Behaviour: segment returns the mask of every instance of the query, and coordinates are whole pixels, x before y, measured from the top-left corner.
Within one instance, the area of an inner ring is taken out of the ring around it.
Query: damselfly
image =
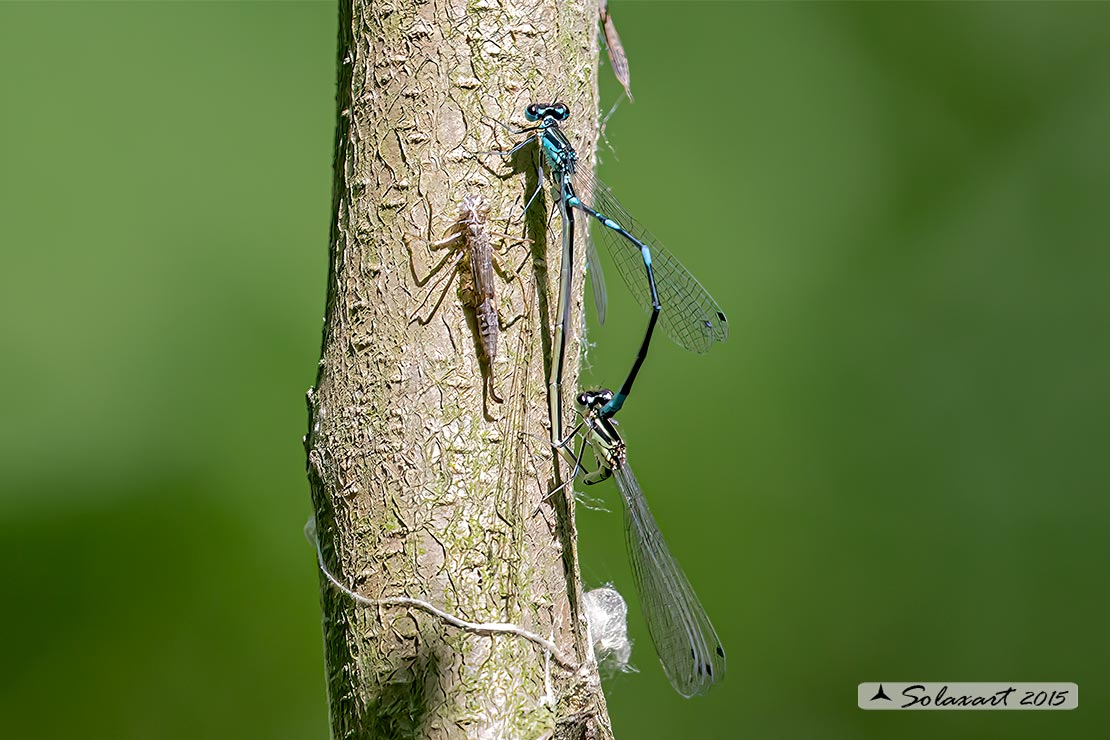
[[[504,402],[496,391],[492,378],[500,331],[514,324],[520,316],[503,325],[497,309],[494,269],[506,280],[516,280],[523,295],[527,295],[518,273],[505,269],[494,255],[488,226],[489,206],[480,195],[467,194],[460,202],[458,214],[443,239],[431,243],[431,248],[452,250],[430,272],[423,280],[416,278],[417,285],[422,287],[451,260],[455,260],[446,284],[431,312],[425,319],[413,318],[423,325],[428,324],[444,298],[456,275],[469,271],[473,284],[464,287],[468,302],[473,310],[480,344],[488,371],[487,377],[490,396],[498,403]],[[430,296],[430,292],[417,311],[417,315]],[[410,260],[413,254],[409,248]]]
[[[657,320],[676,343],[691,351],[702,353],[728,336],[727,320],[720,306],[671,253],[660,246],[653,236],[622,208],[608,189],[589,173],[577,171],[577,155],[569,139],[558,125],[569,117],[569,108],[562,103],[548,104],[532,103],[525,109],[525,118],[536,125],[513,133],[534,132],[555,185],[562,222],[562,262],[560,270],[560,290],[554,334],[552,367],[549,395],[553,443],[560,443],[563,431],[561,385],[566,340],[565,333],[569,321],[574,251],[574,209],[579,210],[601,225],[595,232],[605,244],[623,279],[644,308],[651,312],[647,329],[632,367],[619,391],[598,411],[600,417],[608,418],[620,410],[646,357]],[[606,299],[600,266],[592,249],[587,249],[587,258],[600,320],[604,322]],[[512,155],[530,142],[530,137],[505,154]]]
[[[627,549],[643,615],[664,671],[675,690],[686,698],[706,692],[713,684],[723,679],[726,671],[725,653],[716,632],[682,569],[672,555],[627,462],[626,447],[616,428],[616,421],[603,412],[615,395],[608,389],[579,393],[578,402],[584,409],[583,419],[557,447],[572,465],[571,481],[579,471],[587,447],[592,448],[599,468],[582,476],[582,482],[589,485],[614,477],[624,505]],[[567,447],[581,430],[582,439],[578,454],[572,454]]]

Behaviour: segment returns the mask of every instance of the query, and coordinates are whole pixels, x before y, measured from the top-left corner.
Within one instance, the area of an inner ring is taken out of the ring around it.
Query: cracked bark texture
[[[592,168],[597,131],[597,0],[340,0],[338,120],[327,308],[317,385],[309,391],[308,473],[324,560],[341,581],[367,598],[418,597],[471,622],[508,621],[550,638],[584,667],[568,672],[526,640],[511,636],[480,637],[446,626],[425,613],[397,607],[362,609],[320,579],[331,729],[334,738],[608,738],[612,734],[583,620],[572,507],[564,493],[544,500],[560,479],[548,440],[547,377],[561,247],[547,232],[548,192],[521,218],[524,203],[538,185],[532,147],[510,164],[490,153],[519,142],[489,118],[524,127],[523,108],[530,102],[567,102],[581,167]],[[428,247],[448,230],[464,195],[479,194],[490,204],[489,230],[525,238],[501,253],[502,264],[519,271],[524,284],[498,283],[501,319],[524,316],[501,335],[499,359],[488,371],[482,363],[474,315],[454,286],[425,327],[410,320],[422,302],[426,317],[443,287],[415,285],[442,257]],[[564,394],[577,386],[580,331],[569,331]],[[581,280],[576,280],[572,325],[581,326]],[[505,403],[492,403],[483,386],[487,371]]]

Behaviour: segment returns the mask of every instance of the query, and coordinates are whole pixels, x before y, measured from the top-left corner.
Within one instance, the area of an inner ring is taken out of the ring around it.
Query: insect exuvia
[[[480,195],[467,194],[460,203],[458,213],[444,238],[430,244],[432,249],[449,249],[453,250],[422,280],[417,279],[418,286],[423,286],[453,258],[455,262],[442,293],[426,319],[417,319],[423,326],[428,323],[441,303],[457,274],[469,268],[472,281],[469,291],[469,303],[474,312],[479,342],[488,371],[490,397],[500,404],[503,400],[496,391],[492,378],[494,362],[497,356],[500,331],[516,322],[520,316],[505,324],[501,322],[497,307],[494,274],[495,270],[507,279],[515,279],[523,287],[518,274],[504,269],[494,255],[488,226],[489,206]]]
[[[628,464],[626,445],[617,430],[617,421],[603,412],[614,396],[608,389],[582,392],[577,399],[584,410],[582,420],[558,448],[572,466],[571,480],[581,469],[586,448],[591,448],[599,466],[581,477],[586,486],[614,477],[624,505],[626,545],[642,612],[658,656],[669,681],[678,693],[687,698],[704,693],[715,683],[723,679],[726,671],[725,653],[715,630],[682,569],[671,553]],[[582,437],[578,453],[573,455],[567,447],[580,432]]]

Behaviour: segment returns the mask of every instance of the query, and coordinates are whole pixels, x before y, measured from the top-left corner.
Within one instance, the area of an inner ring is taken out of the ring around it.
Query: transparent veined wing
[[[723,341],[729,336],[727,318],[719,305],[694,276],[635,219],[620,205],[605,185],[590,175],[578,173],[571,179],[577,196],[587,205],[618,224],[650,248],[657,290],[662,307],[659,324],[673,341],[686,349],[698,353],[707,352],[715,343]],[[639,247],[623,235],[589,217],[591,223],[590,232],[594,239],[604,242],[625,283],[644,309],[650,311],[652,306],[646,271]]]
[[[626,463],[613,469],[616,482],[625,505],[625,526],[628,551],[641,608],[658,656],[669,681],[678,693],[687,698],[704,693],[715,683],[723,679],[726,672],[726,658],[718,636],[682,569],[671,554],[633,474]]]
[[[592,239],[586,238],[586,270],[590,278],[593,298],[599,324],[604,325],[607,313],[607,298],[605,282],[600,260]]]

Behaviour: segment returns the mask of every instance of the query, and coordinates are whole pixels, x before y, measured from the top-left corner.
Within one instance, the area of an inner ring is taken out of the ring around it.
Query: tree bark
[[[340,585],[375,603],[370,609],[320,577],[331,728],[334,738],[485,738],[612,737],[582,613],[570,487],[549,498],[561,479],[550,448],[546,397],[560,256],[559,240],[547,237],[547,192],[522,220],[523,204],[538,186],[534,150],[510,164],[491,154],[519,142],[490,118],[523,127],[523,108],[532,101],[568,103],[580,167],[591,168],[597,133],[597,0],[340,0],[338,118],[327,306],[318,379],[309,396],[308,469],[322,561]],[[523,317],[501,334],[498,360],[486,369],[467,295],[449,287],[442,304],[432,308],[443,286],[416,285],[444,255],[428,248],[451,228],[463,196],[477,194],[490,203],[489,230],[526,238],[505,240],[502,262],[524,282],[499,282],[497,304],[502,320]],[[418,599],[467,622],[509,622],[552,641],[575,666],[566,667],[533,641],[505,633],[476,634],[395,599]],[[570,331],[563,388],[576,388],[580,331]],[[576,280],[572,326],[581,326],[581,280]],[[505,400],[493,403],[486,388],[486,374]]]

